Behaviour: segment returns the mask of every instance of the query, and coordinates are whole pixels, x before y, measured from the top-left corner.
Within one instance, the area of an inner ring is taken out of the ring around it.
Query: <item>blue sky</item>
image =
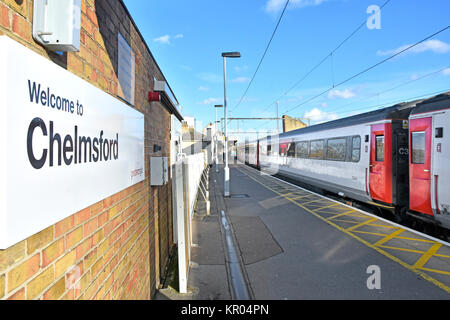
[[[223,64],[221,53],[225,51],[240,51],[243,58],[227,60],[228,84],[228,105],[233,117],[275,117],[275,100],[279,98],[279,113],[297,117],[309,117],[313,124],[371,110],[402,100],[409,100],[426,94],[450,89],[450,61],[450,29],[393,59],[307,103],[309,99],[340,82],[388,57],[398,50],[415,43],[450,25],[450,0],[391,0],[381,11],[381,29],[362,28],[307,78],[291,91],[287,91],[364,21],[370,17],[366,10],[372,5],[381,6],[386,0],[291,0],[268,52],[244,100],[237,106],[257,66],[281,13],[285,0],[180,0],[162,1],[124,0],[127,6],[180,103],[186,116],[195,116],[198,123],[205,125],[214,121],[214,104],[223,104]],[[240,130],[269,129],[277,127],[275,122],[251,122],[239,122]],[[235,122],[229,125],[233,131],[238,126]]]

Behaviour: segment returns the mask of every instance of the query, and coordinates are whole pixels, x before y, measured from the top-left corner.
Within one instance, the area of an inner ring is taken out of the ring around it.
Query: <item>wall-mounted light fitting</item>
[[[33,15],[33,38],[43,46],[52,51],[70,51],[75,52],[80,51],[81,13],[81,0],[34,0]]]

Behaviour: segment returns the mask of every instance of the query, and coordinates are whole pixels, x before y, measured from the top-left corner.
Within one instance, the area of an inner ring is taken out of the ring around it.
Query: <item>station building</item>
[[[0,158],[0,226],[0,299],[151,299],[161,282],[174,245],[170,176],[161,186],[151,186],[150,159],[159,156],[173,164],[179,137],[174,137],[175,127],[181,127],[182,118],[176,97],[122,0],[80,0],[79,50],[64,51],[46,46],[48,30],[42,30],[37,36],[42,38],[42,44],[33,35],[34,0],[0,0],[0,119],[0,133],[8,138],[0,140],[2,151]],[[95,161],[102,155],[110,161]]]

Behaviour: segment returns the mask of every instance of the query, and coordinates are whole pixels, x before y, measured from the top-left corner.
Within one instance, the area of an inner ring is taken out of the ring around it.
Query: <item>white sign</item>
[[[0,249],[5,249],[91,205],[145,179],[144,140],[144,115],[120,101],[6,36],[0,36]]]

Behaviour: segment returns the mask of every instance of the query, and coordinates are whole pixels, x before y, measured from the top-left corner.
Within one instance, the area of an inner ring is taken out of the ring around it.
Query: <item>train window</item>
[[[293,157],[291,158],[295,157],[295,143],[290,143],[287,151],[287,156],[289,157]]]
[[[412,163],[415,164],[424,164],[425,162],[425,132],[413,132],[412,135]]]
[[[344,161],[346,156],[346,138],[341,138],[337,139],[329,139],[327,142],[327,159],[329,160]]]
[[[357,136],[352,138],[352,162],[359,162],[360,160],[361,142],[361,137]]]
[[[384,162],[385,144],[385,139],[384,135],[379,135],[381,136],[376,136],[376,161],[379,162]]]
[[[296,145],[296,157],[299,158],[308,158],[309,156],[309,142],[298,142]]]
[[[317,159],[323,159],[324,149],[324,140],[318,140],[314,141],[311,141],[311,145],[310,158]]]
[[[268,156],[271,155],[272,151],[272,147],[269,143],[267,146],[267,154]]]

